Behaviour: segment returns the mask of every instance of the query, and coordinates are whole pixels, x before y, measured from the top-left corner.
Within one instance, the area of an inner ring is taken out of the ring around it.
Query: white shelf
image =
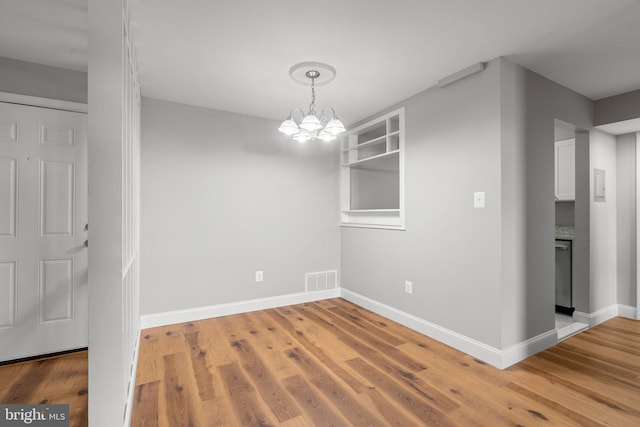
[[[361,125],[347,133],[343,138],[340,152],[341,160],[341,203],[340,226],[404,230],[404,108],[400,108]],[[398,207],[389,209],[389,206]]]
[[[352,162],[344,164],[341,165],[345,167],[350,167],[358,165],[369,161],[372,160],[378,159],[400,153],[400,149],[396,150],[395,150],[383,153],[362,159]]]
[[[356,144],[358,145],[349,148],[352,150],[358,150],[364,147],[371,145],[373,145],[386,142],[386,135],[382,135],[382,136],[372,139],[362,143]]]
[[[374,213],[396,213],[400,212],[400,209],[357,209],[355,210],[344,210],[341,212],[355,214],[361,213],[363,214]]]
[[[398,130],[387,135],[383,135],[379,137],[373,139],[342,150],[342,152],[355,151],[359,150],[370,145],[373,145],[387,142],[387,137],[388,138],[401,134]]]

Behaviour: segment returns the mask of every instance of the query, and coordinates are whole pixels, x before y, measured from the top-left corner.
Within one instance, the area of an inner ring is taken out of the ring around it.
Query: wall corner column
[[[89,424],[93,427],[111,427],[122,425],[125,403],[122,380],[123,340],[122,240],[123,118],[122,95],[122,44],[123,28],[122,1],[88,0],[89,53],[88,58],[88,103],[89,107],[88,126],[88,205],[90,250],[89,251]]]

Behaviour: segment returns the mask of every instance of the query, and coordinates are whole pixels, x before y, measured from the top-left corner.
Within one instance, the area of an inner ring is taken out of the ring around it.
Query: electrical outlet
[[[256,271],[255,274],[255,281],[258,282],[262,282],[263,280],[263,271]]]
[[[412,282],[410,281],[405,281],[405,293],[410,294],[412,294]]]

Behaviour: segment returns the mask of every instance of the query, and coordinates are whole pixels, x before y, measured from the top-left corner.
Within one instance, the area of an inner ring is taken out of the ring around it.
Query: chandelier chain
[[[311,90],[312,94],[310,108],[310,114],[315,114],[315,96],[316,98],[315,91],[315,78],[313,77],[311,77]]]

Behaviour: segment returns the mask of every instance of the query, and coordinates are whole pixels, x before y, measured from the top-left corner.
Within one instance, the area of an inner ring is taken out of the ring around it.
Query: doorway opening
[[[582,299],[584,287],[580,285],[581,271],[588,267],[588,260],[576,254],[576,249],[580,249],[580,241],[586,240],[586,236],[581,234],[588,233],[588,227],[581,226],[585,219],[582,215],[579,202],[580,192],[575,190],[581,187],[580,178],[582,174],[577,173],[583,165],[576,161],[576,151],[577,145],[585,142],[582,138],[576,138],[576,126],[559,120],[555,120],[554,127],[554,169],[555,177],[554,181],[555,227],[555,324],[559,341],[588,328],[587,324],[576,321],[573,316],[576,307]],[[588,215],[586,219],[588,224]]]

